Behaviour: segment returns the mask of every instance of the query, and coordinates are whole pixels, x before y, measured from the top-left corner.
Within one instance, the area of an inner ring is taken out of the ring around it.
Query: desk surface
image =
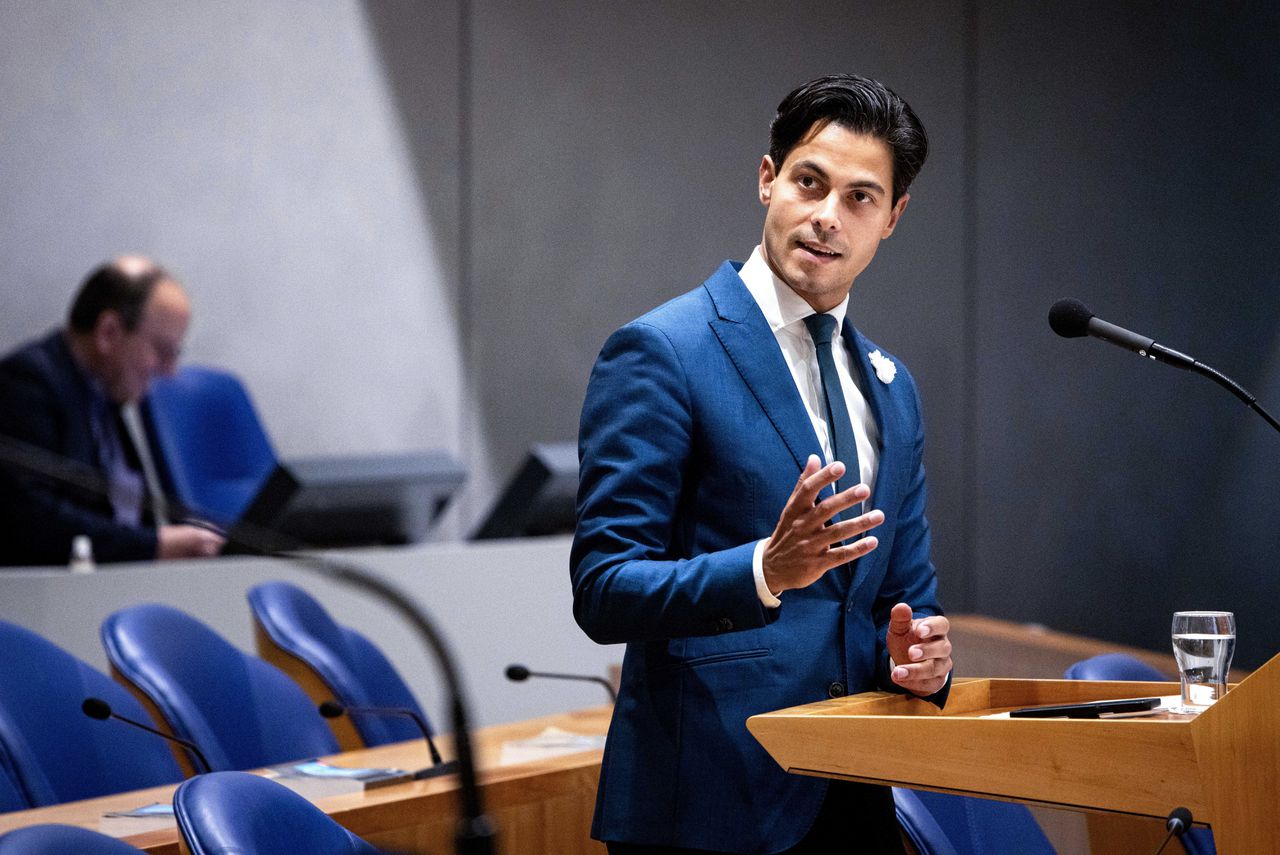
[[[605,848],[588,837],[601,758],[599,749],[511,765],[499,765],[502,743],[536,736],[550,726],[581,734],[604,734],[613,708],[599,707],[480,729],[472,735],[486,809],[499,825],[499,852],[603,853]],[[319,799],[316,803],[338,822],[376,845],[400,852],[450,852],[457,811],[457,777],[450,776],[404,783]],[[176,784],[0,815],[0,833],[37,823],[60,823],[80,826],[121,838],[147,852],[177,855],[182,851],[175,823],[167,818],[144,819],[108,818],[102,814],[170,800]],[[430,764],[425,744],[416,740],[328,757],[339,766],[419,768]],[[452,757],[452,740],[446,735],[437,741],[445,758]]]

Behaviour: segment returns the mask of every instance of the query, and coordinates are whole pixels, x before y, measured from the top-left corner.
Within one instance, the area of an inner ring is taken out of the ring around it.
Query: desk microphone
[[[354,706],[346,707],[332,700],[320,703],[318,710],[324,718],[338,718],[345,714],[352,716],[368,715],[373,716],[399,716],[411,718],[426,740],[433,766],[414,772],[413,778],[417,780],[451,774],[458,771],[458,760],[444,762],[426,724],[416,712],[407,708],[361,707]]]
[[[1160,855],[1173,837],[1181,838],[1191,827],[1193,819],[1189,809],[1179,806],[1172,810],[1166,820],[1166,826],[1168,833],[1164,841],[1154,855]]]
[[[532,671],[523,665],[513,664],[507,667],[505,674],[508,679],[514,682],[522,682],[532,677],[593,682],[603,686],[610,696],[611,702],[616,703],[617,699],[616,691],[610,683],[602,677],[597,676],[539,672]]]
[[[206,772],[212,771],[211,766],[202,751],[193,742],[165,733],[141,722],[116,714],[107,702],[97,697],[89,697],[84,700],[81,708],[83,713],[92,719],[103,720],[114,719],[137,728],[183,747],[198,759]]]
[[[1128,330],[1100,319],[1080,301],[1073,299],[1061,299],[1054,303],[1049,312],[1048,318],[1051,329],[1060,336],[1069,338],[1092,336],[1129,350],[1139,355],[1207,377],[1225,388],[1258,414],[1276,430],[1280,432],[1280,423],[1258,404],[1256,397],[1231,378],[1185,354],[1155,342],[1152,338]]]

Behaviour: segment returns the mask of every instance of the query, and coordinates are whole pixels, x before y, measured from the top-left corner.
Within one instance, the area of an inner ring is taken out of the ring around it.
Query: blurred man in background
[[[0,362],[0,438],[14,439],[56,455],[100,489],[79,489],[0,464],[0,565],[65,564],[77,535],[88,536],[97,561],[131,561],[218,555],[223,538],[203,528],[170,522],[164,500],[167,478],[162,459],[152,454],[138,409],[155,377],[174,373],[191,316],[190,302],[181,285],[163,268],[143,256],[122,256],[91,272],[72,303],[66,327],[23,346]]]

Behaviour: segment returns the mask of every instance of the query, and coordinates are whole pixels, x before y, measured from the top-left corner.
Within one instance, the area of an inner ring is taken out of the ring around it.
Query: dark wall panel
[[[974,595],[978,610],[1156,648],[1167,638],[1171,611],[1181,608],[1226,608],[1239,614],[1239,663],[1254,666],[1273,651],[1278,629],[1271,576],[1280,548],[1273,487],[1280,472],[1280,437],[1210,382],[1129,355],[1096,340],[1069,341],[1052,336],[1044,317],[1059,296],[1077,296],[1103,316],[1216,365],[1280,406],[1276,385],[1280,205],[1274,153],[1280,145],[1280,68],[1271,59],[1280,27],[1272,9],[1196,4],[1028,4],[993,2],[979,4],[977,114],[977,395],[978,547]]]

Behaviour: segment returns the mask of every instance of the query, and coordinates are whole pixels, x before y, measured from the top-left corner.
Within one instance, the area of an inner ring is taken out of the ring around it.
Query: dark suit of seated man
[[[906,368],[853,327],[848,297],[854,281],[898,223],[927,149],[923,127],[905,102],[877,82],[842,74],[812,81],[784,98],[771,129],[770,149],[758,167],[758,198],[766,209],[762,240],[745,264],[725,262],[704,284],[625,326],[606,341],[589,380],[581,421],[578,520],[571,561],[575,618],[600,643],[626,642],[621,687],[604,754],[593,833],[615,855],[902,853],[889,790],[785,773],[749,734],[745,721],[753,714],[873,689],[912,693],[939,705],[946,699],[952,660],[948,621],[941,613],[925,512],[922,423],[916,387]]]
[[[208,530],[189,525],[168,523],[158,496],[163,492],[162,465],[146,467],[121,414],[133,415],[155,377],[173,373],[190,319],[190,303],[182,287],[163,268],[141,256],[124,256],[100,267],[87,277],[71,306],[66,328],[29,343],[0,361],[0,435],[48,451],[99,480],[106,495],[74,488],[0,464],[0,565],[67,564],[75,536],[89,537],[96,560],[104,562],[209,556],[219,553],[223,540]]]

